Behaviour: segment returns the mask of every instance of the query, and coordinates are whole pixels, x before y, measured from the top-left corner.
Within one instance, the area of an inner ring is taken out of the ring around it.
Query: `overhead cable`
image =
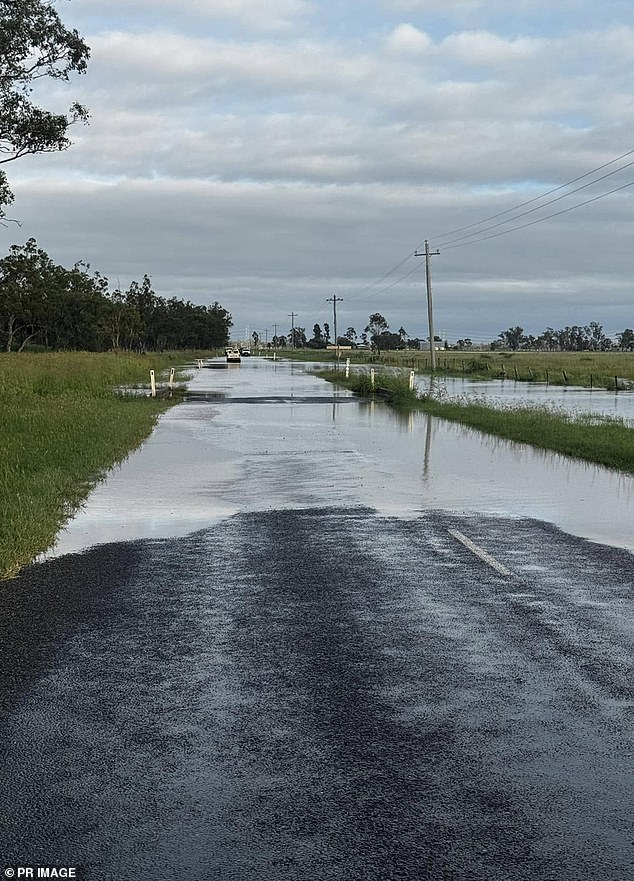
[[[589,171],[543,193],[517,205],[476,222],[438,234],[433,238],[436,240],[443,239],[447,237],[483,224],[513,212],[542,199],[549,195],[567,187],[596,173],[614,164],[622,159],[634,154],[634,149],[628,151],[613,159]]]
[[[631,181],[626,184],[562,210],[511,228],[483,237],[446,246],[443,250],[449,250],[474,244],[508,234],[512,232],[532,226],[557,216],[559,216],[599,200],[629,187],[634,186],[634,181]]]

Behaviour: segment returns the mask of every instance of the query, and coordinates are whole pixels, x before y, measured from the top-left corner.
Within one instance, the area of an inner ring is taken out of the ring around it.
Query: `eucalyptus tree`
[[[75,122],[87,120],[87,109],[78,102],[73,102],[66,113],[59,113],[39,107],[34,98],[37,82],[43,79],[69,81],[71,74],[82,74],[86,71],[90,50],[76,30],[65,27],[53,5],[45,0],[0,0],[0,164],[5,164],[26,155],[65,150],[70,144],[68,129]],[[14,200],[4,171],[0,171],[0,217],[4,215],[4,208]]]
[[[515,351],[522,347],[522,345],[525,339],[524,330],[520,325],[509,328],[509,329],[500,333],[499,337],[505,345],[512,350]]]
[[[368,324],[365,328],[364,334],[369,334],[373,348],[380,354],[381,348],[381,335],[388,330],[389,325],[384,316],[380,313],[377,312],[370,315]]]
[[[33,339],[45,324],[51,311],[51,299],[55,299],[60,281],[59,269],[46,252],[39,248],[35,239],[31,238],[23,245],[11,246],[9,254],[0,260],[0,332],[6,351],[21,350],[29,341]]]
[[[634,350],[634,330],[627,328],[622,332],[617,334],[616,337],[618,346],[621,351],[630,351]]]

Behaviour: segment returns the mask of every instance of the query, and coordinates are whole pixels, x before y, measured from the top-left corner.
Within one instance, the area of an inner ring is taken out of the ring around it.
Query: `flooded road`
[[[354,400],[292,365],[252,360],[233,370],[200,370],[191,382],[192,400],[166,413],[153,437],[96,490],[48,558],[2,586],[3,615],[0,619],[0,867],[75,866],[87,881],[186,881],[625,881],[634,868],[632,763],[633,653],[632,484],[627,478],[498,441],[419,415],[398,421],[387,408]]]
[[[226,369],[196,371],[189,385],[192,400],[166,413],[150,440],[95,490],[86,506],[61,535],[53,554],[67,553],[110,541],[183,535],[237,513],[303,507],[367,507],[384,514],[408,517],[439,509],[546,520],[575,535],[634,550],[634,477],[482,434],[476,430],[420,413],[400,417],[382,403],[363,402],[309,374],[307,365],[294,362],[273,362],[254,358]]]

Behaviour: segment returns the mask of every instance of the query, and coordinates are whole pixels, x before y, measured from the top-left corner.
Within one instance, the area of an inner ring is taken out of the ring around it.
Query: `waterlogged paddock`
[[[400,416],[384,405],[359,400],[308,373],[312,365],[286,361],[276,363],[254,358],[228,370],[197,370],[190,384],[190,400],[164,414],[152,437],[93,492],[86,505],[62,533],[51,555],[57,555],[112,541],[186,535],[237,513],[300,508],[370,508],[382,514],[409,517],[431,510],[492,514],[512,519],[526,517],[548,521],[573,534],[634,550],[634,477],[491,437],[469,428],[420,413]]]
[[[475,399],[492,406],[548,406],[570,413],[595,413],[623,419],[634,424],[634,392],[626,391],[615,392],[604,389],[592,389],[573,386],[560,386],[537,383],[495,380],[483,381],[441,376],[434,382],[446,390],[449,397]],[[430,387],[430,377],[417,377],[417,386],[421,392]]]

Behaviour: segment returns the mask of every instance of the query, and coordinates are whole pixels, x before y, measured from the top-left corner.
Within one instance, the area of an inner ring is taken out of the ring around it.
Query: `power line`
[[[398,263],[382,276],[359,291],[352,294],[352,296],[357,296],[364,293],[388,277],[416,255],[411,251],[405,258]]]
[[[567,187],[614,164],[622,159],[634,154],[634,150],[629,150],[612,160],[599,166],[584,174],[570,180],[541,194],[504,211],[497,213],[482,220],[465,226],[447,231],[439,234],[434,237],[436,239],[443,239],[447,237],[483,224],[518,210],[537,201],[551,194]]]
[[[460,243],[446,246],[444,250],[449,250],[474,244],[502,236],[512,232],[532,226],[554,217],[559,216],[599,200],[629,187],[634,186],[634,181],[631,181],[626,184],[562,210],[551,214],[503,231],[469,241],[464,241]]]
[[[445,248],[453,244],[482,234],[483,233],[520,219],[564,199],[568,198],[576,193],[589,187],[593,186],[597,183],[634,165],[634,160],[608,173],[585,184],[533,208],[492,225],[441,244],[438,246]]]
[[[377,291],[372,292],[375,294],[381,294],[394,287],[404,280],[409,277],[420,269],[420,265],[418,263],[414,268],[389,285]]]
[[[356,299],[369,291],[378,284],[387,278],[399,268],[409,261],[414,255],[414,251],[409,254],[382,276],[363,288],[350,294],[346,293],[346,298],[348,302]],[[372,295],[384,293],[394,287],[420,269],[420,265],[418,263],[413,269],[383,288],[372,291]],[[313,319],[323,317],[324,310],[320,308],[309,314],[306,319],[308,326]]]

